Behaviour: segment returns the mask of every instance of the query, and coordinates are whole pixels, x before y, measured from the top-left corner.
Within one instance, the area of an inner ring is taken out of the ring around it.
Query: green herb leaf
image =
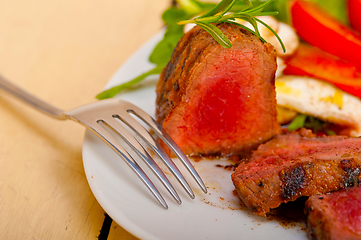
[[[273,11],[272,0],[245,0],[241,1],[237,0],[223,0],[217,4],[204,2],[197,0],[175,0],[176,4],[167,9],[162,16],[163,20],[167,27],[164,37],[156,46],[149,57],[149,61],[155,64],[155,68],[147,72],[128,82],[112,88],[97,95],[98,99],[110,98],[114,96],[123,89],[129,88],[138,83],[150,75],[159,74],[170,59],[173,51],[176,45],[183,34],[183,25],[189,23],[194,23],[205,29],[220,45],[226,48],[232,47],[229,39],[215,26],[210,23],[230,22],[250,31],[265,42],[258,32],[256,16],[273,15],[278,12],[261,12],[266,7]],[[250,22],[255,29],[254,31],[238,23],[234,22],[235,18],[240,18]],[[283,47],[283,44],[275,32],[268,27],[277,37]],[[190,19],[198,15],[202,16],[195,19]],[[280,1],[289,1],[287,0],[277,0]]]
[[[255,34],[259,39],[261,36],[259,32],[258,27],[256,20],[256,18],[250,15],[246,14],[241,14],[244,16],[240,17],[240,18],[250,23],[254,29]]]
[[[204,14],[200,17],[198,18],[205,18],[209,16],[213,16],[219,13],[222,13],[219,15],[223,15],[228,12],[233,5],[236,1],[237,0],[226,0],[219,2],[215,7],[208,12]]]
[[[248,1],[236,1],[232,7],[229,11],[232,12],[238,12],[243,10],[249,7],[250,5],[246,3],[249,2],[250,2],[252,6],[252,2]]]
[[[288,128],[289,131],[293,131],[298,129],[304,127],[305,122],[307,118],[307,115],[301,114],[300,114],[296,116],[289,125]]]
[[[143,80],[147,77],[151,75],[158,74],[160,74],[164,66],[158,66],[153,69],[149,71],[142,74],[134,79],[130,81],[117,86],[111,88],[102,92],[95,97],[100,100],[102,99],[111,98],[113,97],[122,90],[125,89],[133,87],[136,84]]]
[[[204,23],[213,23],[218,21],[222,16],[223,15],[217,15],[213,16],[210,16],[202,18],[201,17],[201,22]],[[193,22],[196,23],[197,23],[197,19]]]
[[[259,22],[272,32],[276,37],[280,43],[282,48],[283,52],[286,52],[286,49],[282,41],[276,32],[270,27],[262,21],[258,19],[255,20]]]
[[[225,21],[233,24],[234,24],[249,31],[255,35],[257,35],[257,33],[251,29],[246,26],[235,22],[227,21]],[[262,42],[266,42],[266,40],[261,36],[259,36],[259,37]]]
[[[290,0],[276,0],[278,1],[274,1],[268,5],[264,8],[264,11],[276,11],[280,14],[275,15],[275,16],[278,20],[286,23],[290,23],[290,13],[289,6]],[[337,1],[339,0],[335,0]]]
[[[163,66],[168,62],[175,47],[181,37],[182,37],[183,33],[183,28],[182,26],[171,24],[167,29],[163,38],[156,46],[149,57],[149,61],[157,65],[163,65]]]
[[[255,7],[252,8],[243,12],[247,13],[258,13],[262,11],[263,11],[264,8],[272,2],[272,0],[270,0],[265,2],[264,2]]]
[[[167,26],[167,28],[163,38],[156,46],[153,50],[149,58],[149,61],[157,65],[164,65],[168,62],[175,47],[179,40],[183,34],[183,26],[178,25],[177,22],[192,17],[184,8],[179,8],[172,6],[163,13],[162,18]]]
[[[208,32],[220,45],[226,48],[230,48],[231,46],[231,44],[228,38],[224,35],[222,31],[215,26],[211,24],[207,23],[200,22],[196,22],[197,26],[198,25]]]
[[[252,6],[253,5],[251,1],[249,0],[244,0],[244,1],[248,6]]]
[[[309,116],[302,114],[298,114],[292,121],[288,127],[288,130],[293,131],[299,129],[303,127],[312,130],[312,132],[316,134],[320,132],[324,134],[331,135],[335,135],[336,133],[331,129],[332,125],[317,118],[310,116]]]
[[[177,0],[177,2],[181,7],[181,9],[185,10],[188,14],[195,15],[202,11],[202,6],[198,1],[190,0]]]
[[[210,23],[218,23],[225,22],[234,23],[239,26],[234,20],[237,18],[244,20],[250,23],[255,30],[250,32],[254,33],[257,37],[261,38],[258,28],[257,22],[259,22],[265,26],[274,33],[281,45],[284,52],[285,50],[284,45],[279,37],[276,32],[271,29],[267,24],[257,19],[256,20],[256,16],[262,16],[278,14],[279,13],[275,11],[271,12],[262,12],[264,8],[270,5],[273,0],[268,0],[263,2],[259,2],[255,7],[250,0],[244,0],[247,6],[241,10],[237,12],[230,14],[226,14],[233,7],[237,0],[223,0],[208,12],[195,19],[191,20],[187,20],[178,22],[178,24],[196,23],[198,25],[208,32],[212,37],[224,47],[227,48],[231,47],[231,43],[224,34],[213,25]]]
[[[324,130],[327,135],[332,136],[336,135],[336,133],[332,130],[330,129],[326,129]]]

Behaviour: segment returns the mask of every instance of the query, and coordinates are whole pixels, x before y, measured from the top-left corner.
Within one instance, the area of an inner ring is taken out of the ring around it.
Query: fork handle
[[[67,119],[65,113],[64,115],[64,111],[45,102],[31,94],[20,88],[14,84],[7,80],[2,76],[0,74],[0,88],[6,91],[19,99],[27,103],[38,110],[42,111],[42,112],[47,114],[52,117],[58,119],[63,120]]]

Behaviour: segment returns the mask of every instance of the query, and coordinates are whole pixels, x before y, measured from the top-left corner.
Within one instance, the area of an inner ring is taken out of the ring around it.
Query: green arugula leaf
[[[315,132],[317,132],[323,129],[324,122],[314,117],[310,116],[309,115],[306,122],[305,120],[304,127],[311,129]]]
[[[297,130],[303,127],[312,130],[312,132],[316,134],[319,132],[325,133],[328,135],[335,135],[336,133],[330,128],[330,124],[323,121],[314,117],[305,115],[303,114],[298,114],[292,121],[288,126],[288,130],[291,131]]]
[[[186,10],[182,8],[178,8],[174,6],[172,6],[163,13],[162,18],[167,27],[166,31],[163,38],[156,46],[153,50],[149,58],[149,61],[157,65],[164,65],[168,62],[175,47],[179,40],[183,34],[183,26],[178,25],[177,22],[192,17]]]
[[[307,115],[301,114],[300,114],[296,116],[289,125],[288,128],[289,131],[293,131],[301,128],[304,127],[305,122],[307,118]]]
[[[149,57],[149,61],[157,65],[165,65],[170,59],[172,53],[176,45],[182,36],[183,34],[183,27],[178,25],[170,25],[167,29],[163,38],[156,46]]]
[[[198,1],[192,0],[179,0],[175,1],[180,5],[180,8],[187,12],[187,13],[191,15],[195,15],[202,11],[202,7],[204,7]]]
[[[160,74],[165,66],[158,66],[154,68],[147,72],[142,74],[134,79],[130,81],[111,88],[102,92],[95,97],[100,100],[102,99],[111,98],[113,97],[122,90],[125,89],[131,88],[132,87],[136,84],[143,80],[147,77],[151,75],[158,74]]]
[[[265,5],[264,11],[276,11],[279,13],[276,15],[274,15],[278,20],[286,23],[290,23],[290,15],[289,4],[290,0],[276,0],[278,1],[274,1],[270,4],[266,6]]]

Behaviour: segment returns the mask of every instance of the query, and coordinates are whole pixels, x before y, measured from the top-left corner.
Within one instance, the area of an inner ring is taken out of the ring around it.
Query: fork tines
[[[141,109],[134,105],[126,101],[118,99],[107,99],[92,104],[92,107],[97,109],[97,114],[93,117],[89,117],[89,110],[80,108],[74,110],[67,113],[67,115],[80,122],[95,133],[102,139],[131,167],[144,183],[163,207],[167,209],[168,205],[160,193],[152,182],[135,160],[141,159],[145,162],[166,188],[178,204],[181,204],[181,199],[168,179],[158,165],[151,156],[150,149],[158,156],[171,172],[191,198],[195,198],[194,193],[176,165],[160,146],[156,140],[144,125],[149,127],[174,153],[176,157],[180,160],[195,180],[205,194],[207,190],[202,180],[187,157],[185,155],[170,137],[154,119]],[[103,125],[108,127],[119,135],[123,141],[122,145],[113,135],[104,129]],[[96,116],[102,116],[101,118]]]

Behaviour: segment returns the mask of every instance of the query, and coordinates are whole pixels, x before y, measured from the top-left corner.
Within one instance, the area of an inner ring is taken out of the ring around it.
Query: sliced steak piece
[[[171,60],[164,69],[157,85],[156,114],[157,120],[187,155],[214,155],[218,156],[239,155],[250,152],[260,144],[268,140],[281,131],[276,119],[276,105],[274,81],[276,68],[276,57],[274,48],[269,44],[261,42],[256,36],[234,25],[225,23],[217,25],[231,41],[232,47],[228,49],[222,47],[205,31],[199,27],[194,28],[185,34],[179,42],[173,53]]]
[[[301,196],[307,196],[318,194],[326,193],[348,187],[361,185],[361,138],[351,138],[344,136],[310,137],[306,137],[298,133],[289,133],[291,134],[279,135],[270,141],[262,145],[252,154],[251,158],[240,163],[232,175],[232,180],[240,198],[255,214],[263,216],[273,208],[277,208],[282,203],[294,200]]]
[[[310,239],[325,240],[340,240],[344,239],[351,240],[361,239],[361,187],[355,187],[335,192],[328,194],[311,196],[306,202],[305,208],[305,212],[307,216],[307,232]]]

